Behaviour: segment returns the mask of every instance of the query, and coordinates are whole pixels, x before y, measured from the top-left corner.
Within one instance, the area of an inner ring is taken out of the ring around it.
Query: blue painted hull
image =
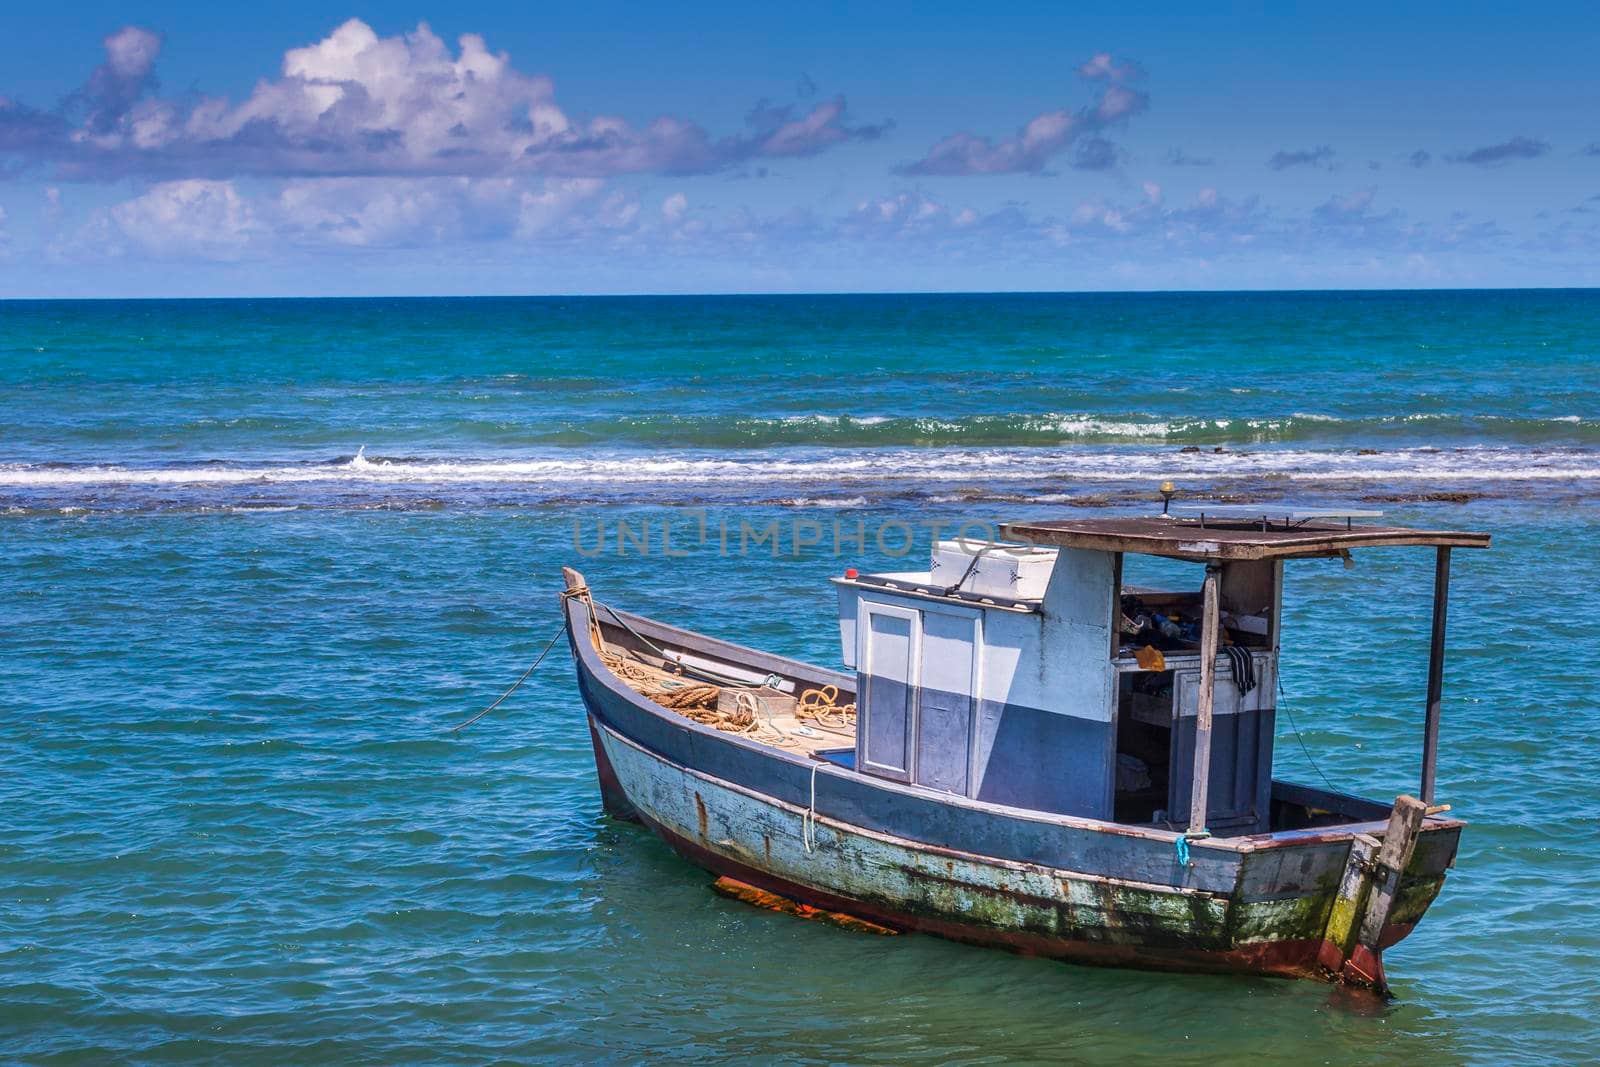
[[[609,813],[645,823],[679,852],[705,868],[812,905],[907,929],[1083,962],[1330,978],[1344,971],[1348,953],[1328,938],[1340,881],[1357,834],[1382,834],[1383,822],[1194,842],[1181,863],[1175,833],[1015,808],[886,780],[700,725],[636,694],[606,669],[587,638],[590,609],[576,597],[566,603],[579,686],[589,717],[603,799]],[[1433,819],[1420,837],[1385,944],[1404,936],[1433,898],[1454,855],[1460,822]],[[781,674],[806,684],[852,686],[852,678],[629,616],[629,624],[652,637],[726,662]]]

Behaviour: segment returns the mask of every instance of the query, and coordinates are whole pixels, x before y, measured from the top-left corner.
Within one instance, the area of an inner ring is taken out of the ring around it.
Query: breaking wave
[[[722,484],[758,489],[776,482],[843,489],[855,484],[913,481],[995,482],[1043,480],[1129,482],[1163,478],[1394,482],[1425,481],[1446,482],[1600,480],[1600,448],[1541,449],[1478,446],[1458,448],[1338,449],[1204,449],[1088,447],[1016,448],[775,449],[737,452],[641,451],[578,456],[564,450],[519,457],[487,458],[367,455],[364,449],[345,457],[265,464],[222,462],[159,466],[53,463],[0,465],[0,486],[21,489],[110,486],[212,486],[493,485],[588,486]]]
[[[661,447],[754,448],[800,445],[839,447],[941,446],[945,445],[1030,447],[1061,444],[1128,443],[1220,444],[1352,444],[1410,442],[1600,445],[1600,420],[1567,415],[1538,418],[1430,413],[1354,418],[1315,412],[1298,412],[1281,416],[1210,418],[1163,416],[1150,413],[1079,413],[975,414],[957,416],[803,413],[778,416],[695,414],[614,414],[577,419],[556,419],[533,425],[494,420],[473,427],[482,436],[502,444],[591,446],[604,443]]]

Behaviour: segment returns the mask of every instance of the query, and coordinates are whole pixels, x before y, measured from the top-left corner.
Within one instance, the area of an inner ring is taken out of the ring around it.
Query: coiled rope
[[[756,690],[746,681],[697,665],[683,664],[665,649],[643,635],[609,605],[595,605],[586,586],[569,592],[581,598],[590,610],[591,638],[603,663],[635,691],[661,705],[718,730],[748,735],[757,740],[786,747],[803,746],[803,742],[776,724],[761,689],[777,690],[782,678],[770,674]],[[797,699],[795,717],[831,732],[853,736],[856,704],[838,704],[839,690],[832,684],[803,692]],[[617,625],[665,662],[675,665],[676,672],[649,665],[606,646],[596,623],[596,608],[603,608]],[[722,688],[736,690],[733,708],[718,708]],[[685,676],[695,674],[698,681],[692,684]]]
[[[723,687],[694,680],[658,667],[640,662],[621,652],[604,647],[599,653],[602,663],[615,675],[637,693],[692,720],[725,732],[744,734],[757,740],[786,747],[797,746],[800,742],[774,723],[766,701],[759,693],[748,689],[734,691],[731,705],[721,700]]]
[[[845,733],[853,733],[857,715],[856,703],[838,704],[839,690],[837,686],[829,684],[817,689],[809,690],[801,694],[797,700],[797,718],[809,719],[825,729]]]

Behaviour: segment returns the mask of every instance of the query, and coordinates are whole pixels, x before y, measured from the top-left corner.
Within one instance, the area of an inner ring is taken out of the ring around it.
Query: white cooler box
[[[950,587],[960,583],[957,591],[982,596],[1022,600],[1042,600],[1057,554],[1056,549],[1017,545],[1005,545],[951,540],[937,542],[933,548],[930,572],[932,586]]]

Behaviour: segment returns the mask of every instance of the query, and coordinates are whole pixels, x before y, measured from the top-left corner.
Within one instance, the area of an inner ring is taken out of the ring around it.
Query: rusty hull
[[[1352,834],[1331,830],[1299,834],[1277,846],[1264,834],[1240,846],[1234,890],[1223,893],[1036,866],[946,849],[816,816],[807,850],[806,809],[674,763],[590,719],[607,810],[641,822],[689,861],[716,874],[825,912],[854,916],[893,929],[923,932],[954,940],[1082,963],[1183,971],[1243,973],[1347,981],[1383,987],[1381,960],[1363,958],[1355,972],[1348,968],[1346,952],[1325,938]],[[1383,947],[1404,938],[1436,895],[1454,851],[1460,825],[1441,823],[1425,832],[1403,880],[1401,899],[1383,933]]]

